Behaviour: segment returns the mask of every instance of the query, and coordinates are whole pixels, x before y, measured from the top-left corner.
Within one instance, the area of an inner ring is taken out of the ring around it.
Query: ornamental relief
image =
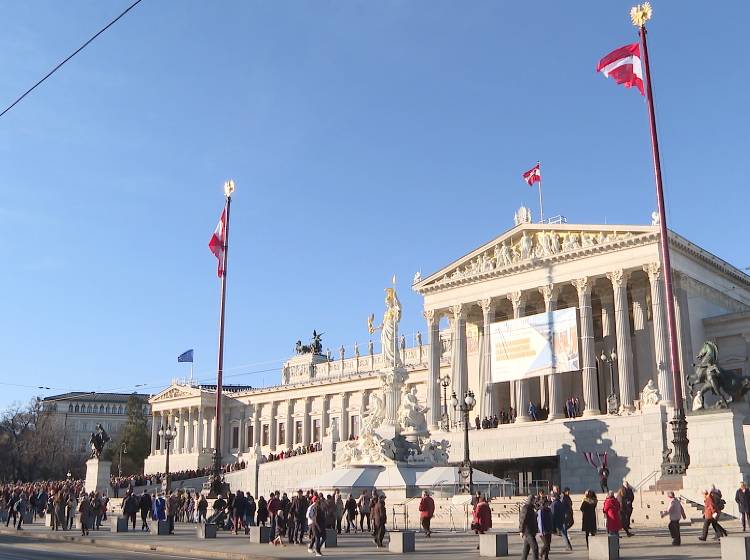
[[[572,231],[568,232],[549,230],[551,231],[522,231],[519,235],[503,240],[474,258],[469,262],[459,266],[436,282],[437,285],[476,276],[481,274],[494,272],[510,266],[585,249],[593,248],[613,242],[625,240],[633,236],[633,232],[608,232]]]
[[[168,400],[177,398],[186,397],[190,397],[197,396],[192,393],[181,390],[175,387],[172,387],[162,394],[154,398],[152,402],[156,402]]]

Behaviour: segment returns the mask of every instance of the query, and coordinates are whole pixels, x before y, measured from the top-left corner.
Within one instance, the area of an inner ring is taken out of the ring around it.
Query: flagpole
[[[687,425],[682,394],[682,378],[680,368],[672,280],[672,273],[667,225],[656,123],[653,99],[652,84],[648,54],[646,22],[651,17],[651,6],[647,3],[631,9],[631,19],[638,28],[643,51],[643,59],[646,82],[646,94],[652,145],[652,150],[660,228],[660,249],[662,264],[662,274],[667,314],[668,340],[674,388],[674,416],[670,423],[673,428],[673,436],[674,456],[670,459],[666,457],[662,464],[662,475],[684,475],[690,463],[687,434]]]
[[[538,186],[539,193],[540,215],[540,223],[544,223],[543,203],[542,200],[542,183],[541,168],[541,164],[538,160],[539,173],[539,177]]]
[[[231,196],[234,189],[234,182],[230,180],[224,184],[225,196],[225,212],[226,218],[224,234],[222,262],[222,271],[220,309],[218,353],[216,399],[215,431],[214,435],[215,441],[211,487],[212,496],[219,495],[222,491],[221,471],[222,455],[221,451],[222,407],[222,389],[224,346],[226,290],[228,254]]]

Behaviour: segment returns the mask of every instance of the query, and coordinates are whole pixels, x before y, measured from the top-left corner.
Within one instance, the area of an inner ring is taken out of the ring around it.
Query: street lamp
[[[469,450],[469,415],[476,403],[475,397],[473,391],[469,390],[464,393],[463,401],[459,403],[458,399],[454,391],[451,398],[451,402],[454,408],[460,410],[463,414],[464,444],[464,457],[459,469],[460,493],[469,494],[473,494],[473,472],[470,459]]]
[[[617,356],[614,349],[608,357],[603,350],[600,357],[602,364],[608,364],[610,377],[610,392],[607,398],[607,408],[608,414],[613,415],[619,414],[619,400],[615,390],[614,365]]]
[[[127,454],[127,446],[125,441],[123,441],[120,445],[119,453],[118,470],[118,477],[121,478],[122,476],[122,456],[123,454]]]
[[[166,447],[165,476],[165,491],[168,495],[171,490],[171,485],[169,464],[170,452],[170,445],[177,433],[175,428],[171,428],[168,424],[166,428],[160,427],[158,434],[164,440]]]
[[[448,411],[448,407],[447,390],[451,383],[451,379],[449,375],[446,375],[440,378],[440,383],[443,389],[443,412],[441,420],[442,420],[443,428],[446,432],[450,432],[450,419]]]

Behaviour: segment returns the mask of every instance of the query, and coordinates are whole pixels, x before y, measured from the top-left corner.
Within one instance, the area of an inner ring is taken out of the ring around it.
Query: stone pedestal
[[[86,471],[85,488],[86,492],[100,492],[109,494],[110,484],[110,477],[111,461],[106,461],[94,458],[86,461]]]
[[[335,529],[326,529],[325,538],[325,545],[326,549],[331,548],[337,547],[337,533]]]
[[[168,535],[170,534],[169,525],[169,521],[167,520],[160,520],[158,521],[157,522],[157,535],[160,536]]]
[[[123,516],[112,516],[111,519],[111,532],[128,532],[128,518]]]
[[[33,523],[33,513],[30,511],[23,513],[22,517],[23,523],[24,524],[28,525]]]
[[[734,535],[731,535],[721,538],[721,560],[750,560],[750,536]]]
[[[271,531],[270,527],[258,526],[250,526],[249,529],[249,534],[250,542],[254,544],[268,544],[271,540]]]
[[[393,531],[388,533],[389,535],[389,543],[388,548],[390,553],[410,553],[415,551],[415,531]]]
[[[53,515],[49,514],[47,514],[43,516],[45,527],[52,527]]]
[[[217,525],[213,523],[199,523],[196,527],[196,534],[198,539],[203,539],[216,538],[217,534]]]
[[[481,557],[508,557],[508,535],[505,533],[492,533],[490,534],[479,534],[479,548]]]
[[[602,534],[589,537],[589,560],[619,560],[619,536],[615,535]]]

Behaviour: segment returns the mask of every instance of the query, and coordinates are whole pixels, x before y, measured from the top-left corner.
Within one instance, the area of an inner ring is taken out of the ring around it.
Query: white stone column
[[[217,443],[216,440],[216,433],[215,424],[216,420],[215,415],[215,410],[211,410],[208,422],[208,438],[207,438],[210,443],[209,447],[213,453],[216,448]]]
[[[155,454],[158,435],[159,423],[160,419],[158,413],[154,412],[152,414],[151,439],[151,447],[150,451],[151,455]]]
[[[246,440],[246,426],[245,413],[243,409],[239,420],[238,439],[238,452],[243,454],[246,449],[247,445]]]
[[[592,281],[585,276],[572,282],[578,293],[581,332],[582,364],[582,372],[584,399],[584,416],[592,416],[601,414],[598,404],[597,374],[591,297]]]
[[[186,446],[186,451],[191,454],[194,450],[194,423],[193,408],[191,405],[188,409],[187,429]]]
[[[277,412],[278,406],[276,402],[272,402],[270,408],[269,432],[270,432],[269,436],[270,438],[269,445],[272,452],[276,452],[277,442],[277,433],[278,429]]]
[[[678,345],[680,360],[680,370],[681,374],[683,399],[687,398],[687,388],[686,377],[688,373],[692,371],[693,356],[692,341],[689,319],[689,306],[686,283],[686,278],[684,274],[673,271],[673,283],[675,306],[675,318],[678,337]]]
[[[613,286],[615,320],[616,326],[615,330],[617,343],[617,367],[621,407],[626,412],[632,412],[634,408],[633,401],[635,397],[635,381],[634,362],[632,350],[628,300],[627,295],[627,286],[629,274],[620,269],[607,274]]]
[[[440,316],[435,310],[424,310],[424,316],[427,321],[427,330],[430,347],[429,352],[427,386],[427,397],[429,410],[427,419],[430,431],[438,431],[441,417],[440,388],[440,373],[441,345],[439,328]]]
[[[668,336],[662,277],[663,272],[660,263],[654,262],[643,267],[648,274],[651,287],[653,324],[654,328],[654,345],[658,378],[658,385],[662,403],[668,406],[674,406],[674,394],[668,348]]]
[[[294,439],[294,399],[288,399],[287,404],[286,431],[285,448],[290,451],[293,449]]]
[[[310,444],[312,440],[312,431],[311,427],[312,421],[312,397],[306,397],[304,407],[303,430],[303,444],[306,446]],[[323,422],[321,418],[321,430],[323,430],[322,426]],[[321,434],[321,437],[325,434]]]
[[[635,397],[640,398],[640,392],[647,380],[652,378],[652,361],[651,338],[648,329],[648,314],[646,296],[646,286],[642,285],[631,285],[634,340],[636,349],[633,355],[638,374]]]
[[[461,304],[456,304],[451,309],[453,316],[452,353],[452,374],[453,388],[460,403],[461,402],[468,387],[468,373],[466,327],[466,319],[467,307]],[[460,426],[463,425],[463,415],[458,413],[456,419],[456,424]]]
[[[350,434],[349,425],[349,392],[341,392],[341,417],[340,434],[342,441],[348,440]]]
[[[201,453],[205,447],[204,434],[204,423],[205,421],[203,407],[201,404],[198,408],[197,438],[196,452]]]
[[[549,410],[548,420],[552,420],[566,417],[562,407],[562,380],[561,373],[546,375],[549,397],[548,396]],[[558,290],[553,284],[550,284],[539,288],[539,292],[543,295],[545,308],[545,313],[550,314],[556,309]],[[556,360],[553,352],[552,360]]]
[[[490,332],[491,324],[494,319],[494,315],[495,309],[491,298],[486,298],[478,301],[478,305],[482,308],[483,318],[482,331],[480,336],[479,359],[479,414],[480,418],[488,417],[497,412],[496,407],[497,407],[491,375],[491,347]]]
[[[331,426],[330,417],[330,395],[327,394],[323,396],[321,420],[321,438],[327,436]]]
[[[261,445],[262,432],[261,419],[261,406],[257,402],[254,406],[253,415],[253,441],[252,443],[253,447]]]
[[[522,379],[512,383],[511,387],[515,386],[515,397],[516,423],[521,423],[531,421],[528,411],[530,395],[529,379]],[[506,296],[511,303],[513,308],[513,315],[514,319],[518,319],[523,315],[524,305],[524,295],[522,291],[515,291]]]
[[[614,330],[615,319],[614,314],[614,305],[613,298],[607,293],[600,293],[602,332],[602,349],[607,356],[613,351],[617,352]],[[600,363],[600,377],[597,382],[603,383],[605,390],[610,383],[610,365],[607,363]],[[605,399],[611,392],[618,393],[617,381],[614,381],[613,386],[604,391]],[[615,364],[611,365],[614,369]]]
[[[180,408],[178,411],[178,420],[177,418],[178,426],[178,431],[177,445],[175,451],[182,454],[185,446],[185,426],[184,409]]]

